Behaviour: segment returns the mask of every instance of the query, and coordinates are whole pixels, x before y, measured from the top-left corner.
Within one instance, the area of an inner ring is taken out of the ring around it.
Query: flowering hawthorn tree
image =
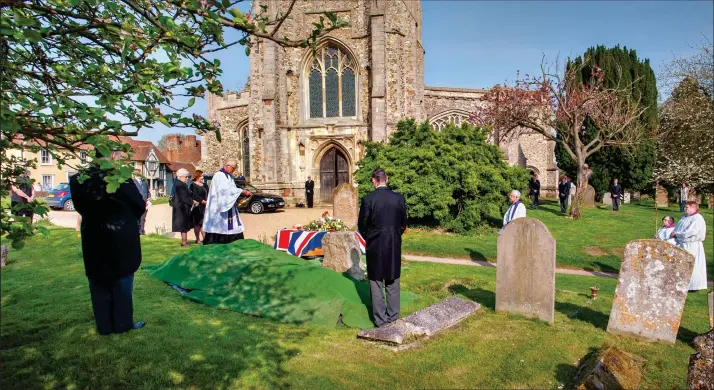
[[[578,188],[581,189],[586,181],[586,158],[607,145],[635,146],[646,134],[638,119],[647,109],[631,98],[628,85],[606,88],[604,84],[604,75],[596,65],[591,69],[593,76],[587,83],[580,82],[578,76],[587,65],[576,65],[568,63],[562,74],[549,73],[543,65],[540,77],[527,75],[523,80],[519,79],[512,85],[498,85],[489,90],[481,99],[485,103],[473,112],[470,120],[480,126],[490,126],[493,130],[492,137],[497,144],[516,136],[522,131],[533,131],[560,144],[578,166]],[[587,143],[580,139],[585,130],[583,123],[587,117],[596,127],[594,138]],[[571,213],[574,218],[579,218],[582,201],[582,191],[578,191]]]
[[[266,6],[254,7],[250,13],[243,13],[236,6],[245,0],[0,0],[0,117],[2,124],[0,135],[0,153],[5,159],[0,172],[0,196],[7,197],[12,182],[26,168],[35,164],[8,151],[22,149],[37,152],[42,148],[50,153],[58,165],[66,165],[70,158],[79,156],[82,145],[91,145],[90,158],[97,149],[106,157],[113,150],[129,151],[129,145],[118,142],[116,136],[131,136],[158,123],[175,128],[191,128],[203,133],[218,130],[204,118],[186,110],[207,92],[222,95],[220,61],[211,58],[211,53],[236,45],[244,45],[248,54],[252,45],[260,41],[271,41],[286,47],[314,47],[321,37],[333,30],[347,25],[346,21],[328,12],[316,20],[309,35],[291,38],[280,34],[280,27],[289,16],[296,1],[281,9],[270,9]],[[107,190],[113,192],[132,175],[133,167],[126,161],[101,161],[101,169],[107,171]],[[33,227],[21,218],[13,224],[5,211],[0,218],[0,235],[7,234],[15,246],[21,246],[24,238],[33,233]],[[240,37],[231,43],[225,40],[224,31],[237,31]],[[47,211],[34,204],[39,215]]]

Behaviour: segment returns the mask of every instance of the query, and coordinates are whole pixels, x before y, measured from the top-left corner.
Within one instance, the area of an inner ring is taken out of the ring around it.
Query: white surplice
[[[669,228],[662,226],[657,232],[657,239],[664,241],[665,241],[671,244],[676,245],[676,240],[673,238],[671,238],[671,234],[675,229],[675,227],[671,227]]]
[[[698,290],[707,289],[707,278],[705,254],[703,245],[706,235],[706,224],[704,219],[698,212],[696,214],[682,218],[675,228],[676,240],[677,246],[681,247],[694,256],[695,260],[689,290]]]
[[[504,215],[503,223],[503,227],[499,230],[499,234],[503,234],[502,233],[506,225],[515,219],[522,218],[526,217],[526,208],[524,204],[519,200],[511,204],[511,205]]]
[[[245,229],[241,218],[236,207],[236,202],[243,190],[236,186],[232,176],[222,171],[218,171],[213,177],[210,185],[203,222],[203,230],[207,233],[211,233],[229,235],[243,233]]]

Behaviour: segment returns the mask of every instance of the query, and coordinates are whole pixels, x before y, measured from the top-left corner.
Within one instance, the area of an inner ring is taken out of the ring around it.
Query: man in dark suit
[[[102,160],[101,155],[97,150],[96,163],[86,172],[90,178],[81,183],[79,181],[80,173],[70,177],[70,188],[76,211],[81,215],[81,231],[82,251],[86,275],[89,280],[90,293],[97,330],[102,335],[124,332],[142,327],[144,322],[133,323],[133,309],[132,294],[134,273],[141,263],[141,252],[138,221],[145,211],[145,203],[134,182],[128,179],[113,193],[107,193],[107,184],[104,180],[106,173],[98,168]]]
[[[532,203],[531,208],[534,209],[539,206],[539,201],[540,187],[541,187],[538,175],[534,173],[529,183],[529,194],[531,198]]]
[[[138,169],[135,170],[136,175],[134,181],[145,203],[151,199],[148,182],[141,176],[141,171]],[[146,209],[144,213],[141,217],[138,222],[139,226],[139,231],[140,235],[145,235],[145,228],[146,215],[148,211]]]
[[[388,179],[384,170],[378,169],[372,173],[372,182],[376,190],[363,198],[360,209],[358,223],[358,228],[366,242],[367,271],[370,284],[374,322],[377,328],[395,321],[399,318],[400,292],[399,281],[401,269],[401,237],[407,227],[407,214],[405,200],[403,196],[390,190],[387,186]],[[386,308],[384,293],[386,288]]]
[[[567,176],[563,176],[558,186],[559,199],[561,212],[564,213],[567,211],[571,187],[570,183]]]
[[[305,183],[306,200],[308,209],[309,208],[313,208],[314,185],[314,182],[311,177],[312,176],[308,176],[308,180]]]
[[[619,211],[619,207],[620,201],[622,197],[622,189],[620,184],[619,183],[617,178],[615,178],[611,187],[611,191],[612,205],[614,211]]]

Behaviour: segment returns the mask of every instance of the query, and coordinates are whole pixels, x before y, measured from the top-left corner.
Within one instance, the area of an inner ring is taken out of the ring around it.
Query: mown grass
[[[541,207],[535,210],[528,209],[528,216],[541,220],[548,228],[556,241],[556,259],[558,267],[613,272],[618,272],[624,248],[630,240],[651,238],[661,224],[661,220],[664,215],[673,215],[677,221],[681,216],[678,205],[656,211],[652,206],[633,204],[622,205],[619,213],[613,212],[609,206],[601,205],[597,208],[585,210],[583,218],[579,220],[567,219],[559,210],[559,206],[555,201],[548,199],[543,201]],[[496,261],[498,232],[494,229],[491,233],[478,236],[448,234],[429,231],[409,231],[403,238],[403,253],[441,257],[449,257],[479,260]],[[714,241],[712,237],[714,231],[712,210],[701,208],[701,212],[707,222],[707,238],[704,244],[710,281],[714,277]]]
[[[9,264],[2,272],[2,322],[0,374],[4,388],[249,388],[473,388],[553,388],[570,385],[579,359],[605,342],[647,358],[643,388],[684,388],[692,337],[708,329],[705,292],[689,294],[677,342],[674,346],[607,334],[605,330],[617,280],[563,275],[556,277],[556,313],[554,326],[515,315],[495,313],[495,269],[409,262],[402,275],[402,288],[419,294],[419,299],[401,310],[403,316],[455,293],[483,304],[484,312],[410,350],[394,353],[356,339],[357,330],[348,328],[327,329],[278,323],[238,313],[219,310],[184,299],[173,289],[139,271],[135,279],[135,319],[147,321],[146,328],[126,334],[103,337],[96,335],[78,238],[71,229],[52,228],[50,239],[34,237],[22,251],[11,251]],[[179,247],[175,240],[158,236],[143,236],[144,264],[158,264],[187,249]],[[593,301],[586,296],[591,285],[600,286],[600,297]]]

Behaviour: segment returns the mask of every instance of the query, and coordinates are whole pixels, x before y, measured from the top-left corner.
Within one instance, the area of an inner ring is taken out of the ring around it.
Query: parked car
[[[59,185],[49,191],[45,199],[46,204],[51,208],[62,209],[69,211],[73,211],[74,207],[73,202],[71,198],[69,183],[60,183]]]
[[[237,203],[239,210],[245,211],[249,211],[254,214],[259,214],[268,211],[276,211],[285,207],[285,200],[280,196],[264,192],[245,182],[246,181],[237,179],[235,179],[236,186],[245,190],[249,191],[252,195],[248,197],[241,195],[238,200]],[[204,175],[204,178],[210,187],[211,175]]]

